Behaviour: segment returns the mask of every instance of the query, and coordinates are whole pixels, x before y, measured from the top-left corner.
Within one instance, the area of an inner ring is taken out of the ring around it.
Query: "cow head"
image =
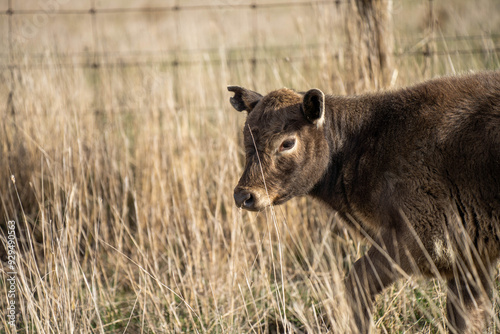
[[[228,90],[236,94],[230,100],[233,107],[239,111],[247,111],[247,117],[243,131],[246,157],[245,169],[234,191],[234,198],[237,206],[248,210],[257,211],[271,205],[282,204],[293,197],[307,194],[319,181],[327,169],[329,160],[329,146],[325,136],[324,126],[325,120],[325,96],[319,89],[313,89],[303,94],[287,89],[282,89],[274,91],[265,96],[238,86],[229,86]]]

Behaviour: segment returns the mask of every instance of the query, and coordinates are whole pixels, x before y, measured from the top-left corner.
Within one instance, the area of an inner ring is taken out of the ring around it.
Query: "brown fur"
[[[250,210],[262,210],[266,205],[280,204],[293,197],[308,194],[327,204],[350,226],[359,230],[371,239],[373,247],[355,263],[345,282],[353,312],[353,322],[360,332],[369,332],[372,301],[377,294],[404,274],[439,275],[448,280],[447,314],[450,331],[454,333],[472,333],[484,329],[486,315],[491,311],[492,270],[500,254],[500,72],[486,72],[467,76],[439,78],[401,90],[350,97],[325,96],[318,89],[302,94],[283,88],[264,96],[237,86],[227,88],[236,93],[231,102],[236,109],[249,111],[244,130],[246,166],[234,194],[237,205]]]

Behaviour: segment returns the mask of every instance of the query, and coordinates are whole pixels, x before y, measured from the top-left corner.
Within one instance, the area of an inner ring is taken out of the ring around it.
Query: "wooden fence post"
[[[348,41],[348,46],[349,72],[353,74],[352,79],[348,86],[348,93],[358,93],[362,91],[373,89],[380,89],[389,86],[392,77],[393,69],[393,47],[394,41],[391,12],[392,8],[392,0],[349,0],[348,14],[346,17],[346,22]]]

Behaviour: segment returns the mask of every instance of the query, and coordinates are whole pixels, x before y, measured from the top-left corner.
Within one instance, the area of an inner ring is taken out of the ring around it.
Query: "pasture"
[[[14,267],[3,261],[0,267],[0,333],[326,333],[325,319],[332,324],[332,333],[348,333],[343,285],[344,274],[369,246],[340,225],[335,215],[306,197],[257,213],[244,212],[234,206],[233,190],[243,169],[242,127],[246,118],[231,107],[226,86],[234,84],[267,92],[284,86],[304,91],[315,86],[327,93],[343,95],[381,88],[352,75],[351,60],[357,49],[348,47],[348,1],[289,4],[284,1],[225,1],[93,0],[85,2],[68,0],[22,1],[1,0],[0,5],[1,80],[0,85],[0,199],[2,243],[8,247],[8,231],[14,229],[18,237]],[[394,30],[394,65],[387,88],[401,87],[439,75],[500,68],[500,7],[497,1],[394,0],[391,7]],[[378,333],[445,333],[445,282],[413,279],[392,285],[376,301],[375,325]],[[500,329],[500,279],[497,265],[493,317],[487,333],[497,333]],[[11,300],[15,306],[15,327],[9,323]],[[14,274],[15,284],[8,280]]]

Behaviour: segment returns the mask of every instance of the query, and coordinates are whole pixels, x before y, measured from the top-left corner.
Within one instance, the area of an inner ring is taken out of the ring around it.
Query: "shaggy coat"
[[[404,275],[440,276],[448,281],[447,317],[449,330],[454,333],[474,333],[485,328],[485,319],[491,312],[492,271],[500,254],[500,72],[486,72],[464,76],[439,78],[400,90],[356,96],[345,97],[325,95],[317,88],[301,94],[285,88],[264,95],[236,86],[227,87],[236,94],[229,100],[235,109],[248,112],[244,130],[246,166],[234,194],[236,205],[249,210],[261,210],[269,205],[280,204],[295,196],[310,195],[327,204],[350,226],[367,236],[373,245],[367,253],[355,263],[345,282],[352,313],[353,328],[358,332],[369,332],[372,302],[377,293]]]

